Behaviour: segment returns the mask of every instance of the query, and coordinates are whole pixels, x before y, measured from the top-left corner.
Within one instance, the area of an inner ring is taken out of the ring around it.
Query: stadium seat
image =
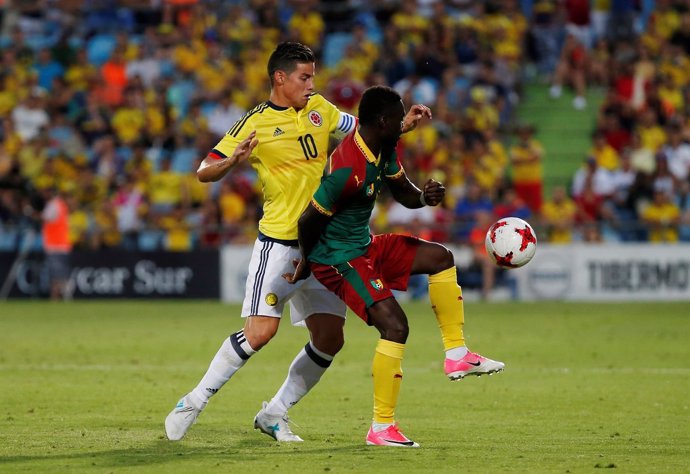
[[[15,229],[8,229],[0,228],[0,251],[5,252],[12,252],[17,249],[18,237],[18,231]]]
[[[334,67],[340,60],[342,58],[346,48],[352,42],[352,35],[348,33],[332,33],[327,35],[324,42],[323,55],[323,61],[326,68]]]
[[[171,166],[172,171],[184,174],[189,174],[192,170],[192,165],[197,155],[196,149],[189,147],[178,148],[173,152]]]
[[[163,232],[156,230],[144,230],[139,234],[138,239],[138,247],[140,251],[155,251],[160,250],[163,238]]]
[[[108,34],[100,34],[91,38],[88,42],[86,47],[87,53],[87,58],[90,63],[96,66],[100,66],[107,62],[111,55],[116,45],[116,40],[115,36]]]

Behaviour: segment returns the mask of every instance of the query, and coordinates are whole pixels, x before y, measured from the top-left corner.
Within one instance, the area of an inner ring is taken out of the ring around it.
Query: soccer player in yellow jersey
[[[244,328],[232,334],[223,343],[197,387],[181,399],[165,420],[167,438],[177,441],[184,436],[212,396],[260,349],[276,334],[284,306],[289,302],[292,324],[305,324],[310,333],[310,340],[292,362],[285,382],[270,402],[265,404],[255,418],[254,426],[278,441],[303,441],[291,431],[287,421],[287,410],[301,399],[319,380],[344,343],[343,328],[346,309],[344,302],[311,277],[294,286],[281,277],[284,273],[294,271],[292,262],[300,257],[297,235],[297,221],[319,184],[326,163],[329,135],[338,132],[346,134],[355,129],[355,117],[341,111],[314,91],[315,60],[313,52],[303,44],[288,42],[279,44],[267,62],[271,85],[270,99],[253,108],[233,126],[202,162],[197,172],[198,179],[204,182],[221,180],[237,163],[247,160],[258,173],[264,196],[264,214],[259,224],[259,232],[249,266],[245,297],[241,315],[246,318]],[[414,129],[423,115],[431,116],[427,107],[412,106],[404,121],[404,131]]]

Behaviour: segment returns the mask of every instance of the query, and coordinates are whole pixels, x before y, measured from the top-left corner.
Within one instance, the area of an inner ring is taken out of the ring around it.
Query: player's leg
[[[166,433],[170,440],[179,440],[184,436],[209,401],[230,379],[239,370],[243,367],[252,355],[266,344],[276,334],[284,305],[290,294],[284,295],[274,286],[282,284],[283,280],[281,276],[286,270],[286,265],[291,265],[290,247],[284,246],[274,242],[264,242],[256,240],[249,266],[242,315],[247,318],[243,329],[232,334],[224,340],[211,362],[206,372],[194,389],[180,399],[165,421]]]
[[[404,436],[399,430],[394,420],[394,414],[402,378],[401,364],[408,332],[407,318],[392,294],[388,285],[375,270],[375,255],[376,247],[371,246],[367,254],[340,266],[312,265],[313,274],[328,288],[335,293],[361,318],[378,329],[381,336],[377,344],[372,366],[372,371],[374,382],[374,414],[373,421],[366,438],[366,444],[409,447],[419,446]]]
[[[395,298],[391,297],[382,301],[378,301],[368,308],[369,323],[376,327],[381,337],[377,344],[372,365],[372,371],[374,383],[374,406],[373,421],[366,438],[367,444],[406,447],[418,447],[419,445],[401,433],[394,418],[403,375],[402,364],[405,345],[409,332],[407,317]]]
[[[334,294],[322,286],[314,277],[310,277],[290,300],[291,319],[294,325],[305,323],[310,333],[310,340],[296,356],[290,366],[286,379],[276,394],[262,409],[255,418],[255,427],[280,441],[302,441],[299,437],[292,433],[287,423],[287,411],[301,400],[319,381],[344,343],[344,334],[343,330],[346,310],[345,304]]]
[[[446,375],[452,380],[462,379],[465,375],[475,375],[490,374],[504,370],[504,363],[492,360],[467,350],[464,337],[464,307],[461,289],[457,282],[457,275],[453,254],[446,248],[440,244],[420,240],[410,270],[410,274],[429,274],[429,295],[431,304],[441,331],[446,358],[444,365]]]

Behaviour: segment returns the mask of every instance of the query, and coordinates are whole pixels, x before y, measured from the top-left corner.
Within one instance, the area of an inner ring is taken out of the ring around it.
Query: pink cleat
[[[390,446],[399,447],[419,447],[419,444],[409,439],[399,431],[397,423],[396,423],[381,431],[374,431],[372,426],[367,434],[366,441],[366,445]]]
[[[452,380],[457,380],[462,379],[468,375],[473,375],[480,376],[484,374],[491,374],[505,370],[505,365],[503,362],[491,360],[473,352],[468,352],[462,359],[454,360],[446,358],[444,365],[445,374]]]

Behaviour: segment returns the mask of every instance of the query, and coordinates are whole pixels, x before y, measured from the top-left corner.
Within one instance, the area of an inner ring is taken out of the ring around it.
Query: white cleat
[[[262,408],[257,414],[254,421],[254,428],[259,430],[276,440],[280,442],[302,442],[303,440],[298,436],[292,432],[288,424],[288,415],[280,416],[271,415],[266,412],[267,402],[263,402]]]
[[[454,380],[460,380],[469,375],[474,375],[479,377],[485,374],[491,375],[504,370],[505,366],[503,362],[493,360],[472,352],[468,352],[462,359],[458,360],[445,359],[444,370],[449,379]]]
[[[206,405],[205,402],[201,408],[197,408],[191,403],[189,393],[179,400],[179,401],[174,409],[170,412],[165,421],[165,426],[167,438],[172,441],[176,441],[181,440],[189,429],[196,421],[199,415]]]

